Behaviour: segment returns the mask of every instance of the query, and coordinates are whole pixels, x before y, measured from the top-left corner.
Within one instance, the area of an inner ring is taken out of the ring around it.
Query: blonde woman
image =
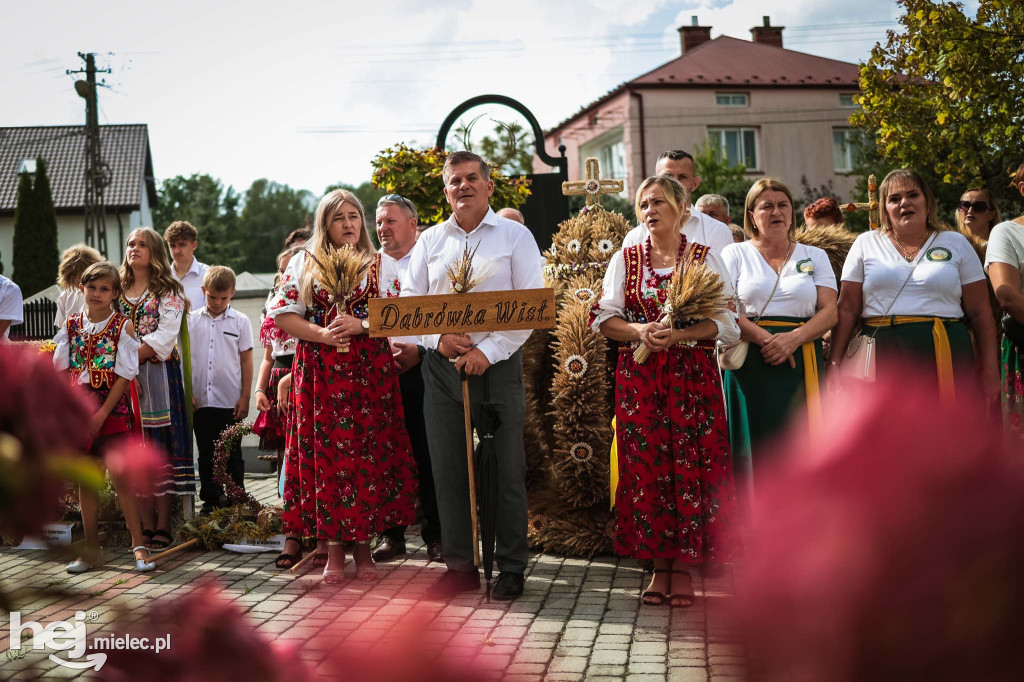
[[[988,241],[993,227],[1001,222],[1000,212],[990,192],[983,188],[976,188],[965,191],[957,205],[956,216],[956,221],[959,231],[966,235],[973,235],[984,242]]]
[[[127,238],[124,261],[120,269],[122,290],[114,305],[116,310],[130,319],[142,344],[138,351],[139,367],[139,398],[144,434],[168,455],[166,471],[157,481],[155,505],[152,498],[139,501],[144,531],[151,549],[163,549],[172,542],[170,523],[170,502],[173,495],[194,495],[196,491],[189,417],[192,400],[182,377],[192,377],[187,346],[187,324],[182,324],[189,312],[182,285],[173,277],[165,243],[159,234],[149,227],[134,229]],[[182,336],[182,346],[178,346],[179,332]]]
[[[58,271],[58,285],[61,290],[57,298],[57,313],[53,325],[59,329],[63,328],[69,316],[76,313],[86,312],[85,299],[80,287],[81,278],[85,271],[92,265],[103,261],[103,257],[96,249],[84,244],[78,244],[65,250],[62,255]]]
[[[405,426],[398,379],[387,339],[368,337],[368,299],[399,295],[392,259],[383,259],[373,249],[361,203],[350,191],[334,190],[322,198],[317,209],[312,237],[304,249],[291,259],[267,313],[280,330],[298,340],[292,372],[292,394],[286,439],[283,530],[289,536],[285,554],[298,558],[300,537],[327,538],[327,562],[323,574],[325,583],[340,583],[345,559],[343,542],[355,542],[353,555],[359,580],[377,579],[369,544],[370,539],[390,528],[415,522],[416,471]],[[351,244],[371,261],[370,269],[344,310],[335,313],[317,276],[311,257],[324,258],[330,249]],[[349,345],[348,353],[338,350]]]
[[[741,338],[750,344],[743,367],[729,374],[737,381],[726,381],[730,415],[730,429],[735,452],[737,440],[743,436],[732,432],[745,421],[749,432],[752,460],[761,451],[761,447],[799,411],[808,412],[812,427],[820,426],[819,376],[824,368],[821,338],[837,321],[837,284],[827,254],[820,248],[796,243],[796,221],[792,194],[785,184],[774,178],[763,178],[754,183],[747,195],[744,210],[744,227],[749,240],[725,248],[721,257],[733,279],[737,297]],[[745,420],[735,418],[737,402],[746,406]]]
[[[725,412],[715,350],[716,340],[731,344],[740,338],[734,313],[727,311],[710,319],[682,321],[670,327],[658,322],[676,263],[703,262],[719,274],[730,298],[733,290],[724,266],[708,245],[689,243],[680,230],[689,217],[687,191],[671,176],[647,178],[636,193],[636,213],[649,233],[641,243],[623,248],[610,260],[600,300],[595,304],[590,324],[595,331],[620,344],[616,381],[616,428],[619,480],[615,498],[615,554],[654,561],[654,578],[641,597],[645,604],[684,607],[694,604],[689,567],[728,559],[734,549],[736,510]],[[645,364],[636,363],[632,353],[641,342],[653,351]]]
[[[863,321],[863,333],[875,337],[879,372],[899,362],[917,363],[923,372],[921,376],[937,386],[939,398],[947,402],[954,400],[958,386],[980,386],[986,396],[994,398],[1000,389],[995,330],[986,280],[979,257],[963,235],[938,223],[934,195],[917,172],[905,168],[890,172],[879,186],[881,229],[859,235],[844,264],[839,302],[839,321],[833,333],[830,365],[844,362],[848,342],[857,323]]]

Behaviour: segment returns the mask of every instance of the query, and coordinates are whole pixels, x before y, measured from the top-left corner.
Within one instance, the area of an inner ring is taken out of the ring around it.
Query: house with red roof
[[[14,221],[20,172],[34,173],[37,156],[45,160],[58,222],[58,246],[61,250],[85,241],[85,125],[61,126],[0,127],[0,255],[5,273],[10,275],[12,268]],[[123,245],[130,231],[136,227],[152,225],[151,207],[156,205],[157,197],[147,126],[142,124],[100,126],[100,154],[108,168],[110,181],[104,190],[105,219],[108,251],[106,257],[118,265],[123,258]]]
[[[750,181],[766,175],[781,178],[799,196],[802,176],[813,188],[830,182],[841,199],[849,200],[855,183],[851,142],[855,133],[848,121],[859,89],[859,66],[783,48],[783,27],[772,26],[768,17],[751,30],[752,41],[723,36],[711,39],[711,26],[699,26],[694,16],[690,26],[680,26],[681,56],[623,84],[583,108],[548,131],[544,137],[548,150],[565,144],[570,179],[580,178],[585,158],[598,157],[603,177],[625,180],[625,196],[631,198],[642,180],[653,173],[658,154],[673,148],[692,152],[701,143],[709,145],[732,163],[744,165]],[[544,165],[535,157],[535,169]]]

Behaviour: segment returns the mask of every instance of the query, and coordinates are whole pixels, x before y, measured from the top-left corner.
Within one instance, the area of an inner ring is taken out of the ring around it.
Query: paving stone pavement
[[[95,616],[89,637],[102,633],[102,624],[113,619],[115,609],[128,609],[129,615],[118,623],[140,620],[151,598],[182,594],[206,578],[215,578],[250,621],[266,638],[298,640],[301,658],[316,666],[330,655],[319,635],[325,626],[340,633],[346,647],[369,650],[375,636],[395,626],[412,609],[429,619],[424,647],[449,661],[464,661],[482,666],[481,679],[532,680],[626,680],[630,682],[720,682],[749,679],[743,641],[729,611],[734,578],[730,567],[721,577],[709,578],[694,574],[693,583],[698,599],[690,609],[643,606],[637,597],[646,580],[636,562],[607,555],[588,560],[531,552],[524,596],[512,602],[485,602],[484,592],[463,594],[446,603],[423,601],[424,593],[443,572],[443,566],[428,563],[425,549],[413,526],[407,536],[408,554],[396,562],[377,565],[381,580],[367,584],[354,579],[350,562],[342,584],[324,585],[318,571],[281,572],[272,565],[274,554],[238,554],[226,551],[182,553],[163,562],[153,574],[136,574],[127,548],[121,548],[100,568],[74,577],[65,573],[64,562],[52,559],[44,552],[0,549],[0,579],[4,593],[13,594],[23,621],[73,620],[76,610]],[[61,668],[37,651],[18,659],[9,652],[9,617],[0,612],[0,680],[87,676],[93,673]],[[249,478],[246,488],[267,504],[278,502],[274,478]],[[27,590],[60,589],[65,595],[27,595]]]

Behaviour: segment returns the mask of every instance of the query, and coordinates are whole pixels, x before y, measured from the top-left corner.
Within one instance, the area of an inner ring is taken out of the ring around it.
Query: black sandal
[[[659,606],[665,603],[667,599],[666,595],[664,593],[654,590],[646,590],[640,594],[641,603],[648,606]],[[656,568],[651,571],[655,574],[671,573],[672,571],[668,569],[660,569]],[[655,599],[653,601],[645,601],[649,598]]]
[[[302,542],[300,537],[288,536],[285,541],[293,541],[297,543],[299,547],[298,553],[291,554],[283,552],[275,559],[275,566],[279,569],[286,570],[291,568],[296,565],[302,556]],[[286,565],[281,564],[285,561],[290,562]]]
[[[319,551],[320,547],[320,542],[324,542],[326,547],[326,540],[318,539],[317,542],[317,547],[314,555],[311,561],[312,566],[315,568],[325,568],[328,561],[328,553]]]
[[[148,543],[148,547],[151,549],[161,550],[166,548],[173,542],[173,538],[170,532],[165,530],[158,529],[154,531],[153,530],[151,538]],[[158,539],[158,535],[166,539]],[[145,535],[145,530],[143,534]]]
[[[674,570],[669,571],[673,574],[681,574],[690,577],[690,593],[673,593],[668,595],[667,598],[670,606],[676,608],[684,608],[692,606],[696,602],[696,597],[692,590],[692,575],[686,570]],[[682,600],[684,603],[673,604],[672,600]]]

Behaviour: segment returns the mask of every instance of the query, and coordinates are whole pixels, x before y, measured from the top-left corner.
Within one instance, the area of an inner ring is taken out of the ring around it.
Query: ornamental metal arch
[[[523,116],[532,129],[535,141],[535,154],[545,164],[557,168],[555,172],[526,174],[530,181],[531,195],[520,209],[541,250],[546,249],[551,243],[551,238],[558,228],[558,224],[569,217],[568,197],[562,193],[562,182],[568,181],[568,161],[565,155],[566,145],[558,145],[559,156],[550,155],[545,148],[543,131],[533,113],[522,103],[508,96],[495,94],[486,94],[471,98],[461,103],[450,112],[439,129],[436,145],[439,149],[444,149],[448,135],[460,116],[474,107],[487,104],[503,105],[516,111]],[[492,207],[496,210],[504,207]]]

